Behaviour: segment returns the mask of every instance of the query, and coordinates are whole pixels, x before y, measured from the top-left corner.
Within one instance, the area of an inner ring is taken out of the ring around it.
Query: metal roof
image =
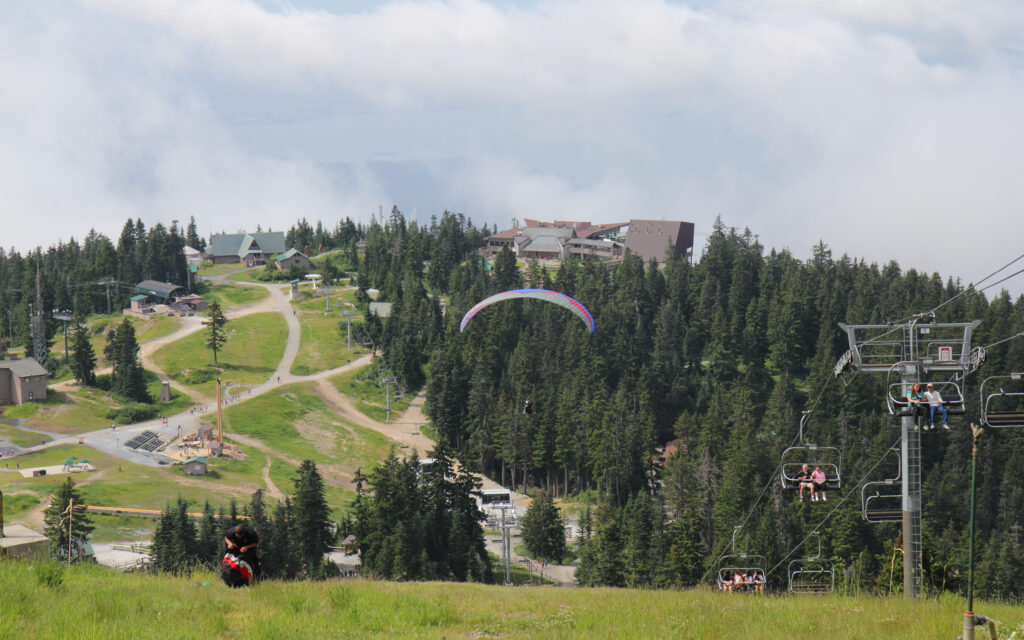
[[[387,318],[390,316],[392,309],[392,303],[388,302],[369,302],[369,309],[370,313],[376,313],[381,318]]]
[[[303,257],[309,259],[306,255],[300,251],[294,248],[289,248],[286,252],[278,254],[274,258],[275,260],[280,261],[288,259],[297,254]]]
[[[666,251],[671,248],[683,254],[693,247],[694,231],[694,223],[679,221],[631,219],[626,237],[626,249],[640,256],[646,261],[653,259],[659,263],[665,260]]]
[[[31,356],[27,358],[8,360],[0,360],[0,369],[6,369],[11,370],[12,374],[20,378],[43,375],[44,376],[51,374]]]
[[[542,236],[534,239],[524,244],[520,244],[520,252],[524,252],[533,253],[537,252],[560,253],[562,249],[563,244],[558,237]]]
[[[233,255],[242,257],[250,253],[276,254],[284,252],[286,248],[283,232],[256,232],[258,233],[219,234],[211,235],[209,244],[207,248],[207,254],[214,257],[227,256]]]
[[[146,280],[141,282],[136,286],[136,290],[144,294],[160,297],[165,299],[170,298],[173,293],[178,290],[185,291],[184,287],[171,283],[162,282],[151,280]]]

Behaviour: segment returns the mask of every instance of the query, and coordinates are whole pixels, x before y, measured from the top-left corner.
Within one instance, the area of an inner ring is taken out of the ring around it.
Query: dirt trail
[[[263,470],[263,480],[267,487],[267,492],[270,497],[280,501],[284,499],[284,495],[272,480],[270,476],[270,470],[272,462],[272,458],[268,456],[266,465]]]
[[[41,530],[45,525],[45,511],[48,506],[52,494],[48,494],[42,501],[40,505],[35,508],[27,515],[25,524],[30,528],[37,530]],[[75,480],[75,486],[79,487],[93,483],[99,480],[109,472],[109,468],[90,473],[80,480]],[[76,478],[81,477],[81,474],[77,474]]]
[[[376,421],[359,411],[352,400],[338,391],[331,383],[324,379],[316,380],[317,391],[327,404],[342,417],[358,425],[374,430],[399,443],[415,449],[422,455],[433,448],[434,443],[419,430],[427,422],[421,411],[413,411],[414,400],[409,409],[392,423],[384,423]]]

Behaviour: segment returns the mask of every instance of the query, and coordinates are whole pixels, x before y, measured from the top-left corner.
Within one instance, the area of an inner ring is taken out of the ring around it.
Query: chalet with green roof
[[[257,232],[255,233],[220,234],[211,235],[210,240],[205,252],[205,258],[216,264],[239,263],[249,267],[265,264],[275,256],[286,251],[284,232]]]
[[[279,270],[290,270],[293,265],[298,267],[304,270],[308,270],[312,268],[312,264],[308,257],[303,253],[294,248],[290,248],[286,252],[276,255],[274,259],[276,265]]]

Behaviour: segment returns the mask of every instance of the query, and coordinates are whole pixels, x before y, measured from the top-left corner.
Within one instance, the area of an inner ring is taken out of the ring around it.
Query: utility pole
[[[45,332],[45,325],[43,317],[43,306],[41,292],[41,275],[37,263],[36,286],[36,293],[34,309],[31,318],[31,330],[33,345],[33,355],[37,362],[44,364],[48,355],[49,347]]]
[[[217,381],[217,416],[218,438],[218,442],[223,448],[222,412],[222,405],[221,401],[222,397],[221,390],[221,380],[218,376]]]
[[[510,572],[511,556],[511,529],[515,519],[510,520],[506,518],[506,511],[515,507],[509,505],[499,505],[502,515],[501,524],[503,548],[503,559],[505,570],[505,579],[504,586],[513,586]]]
[[[384,383],[386,388],[385,396],[386,404],[386,423],[391,423],[390,417],[391,409],[390,400],[391,402],[391,386],[397,384],[397,379],[388,372],[384,372],[380,380],[380,381]]]
[[[68,311],[53,312],[52,318],[63,321],[63,327],[65,350],[65,361],[67,361],[69,356],[67,322],[73,319]]]
[[[916,415],[904,401],[913,384],[935,379],[953,384],[978,368],[984,358],[984,349],[971,347],[972,332],[981,323],[980,319],[967,323],[937,323],[931,315],[919,314],[904,322],[890,324],[860,325],[838,324],[847,333],[850,349],[839,358],[834,370],[837,377],[845,373],[885,373],[889,378],[886,401],[890,413],[900,416],[902,480],[902,530],[904,542],[904,597],[913,599],[920,595],[922,577],[921,494],[921,444]],[[843,381],[849,385],[852,375]]]
[[[72,496],[69,501],[68,514],[68,535],[69,539],[68,548],[68,566],[70,567],[71,563],[73,543],[72,531],[74,500]]]
[[[347,309],[340,312],[342,317],[346,321],[347,329],[347,349],[351,352],[351,322],[353,315],[351,311]]]

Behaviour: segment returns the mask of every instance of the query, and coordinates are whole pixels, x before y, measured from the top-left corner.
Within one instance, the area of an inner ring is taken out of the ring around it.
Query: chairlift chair
[[[929,411],[927,402],[921,404],[919,408],[912,405],[908,400],[902,381],[893,381],[893,377],[900,377],[902,373],[902,367],[909,363],[897,363],[889,369],[886,400],[889,413],[895,416],[903,417],[912,416],[927,416]],[[942,396],[943,404],[950,416],[966,414],[966,410],[962,392],[959,384],[954,380],[933,380],[929,379],[918,382],[922,389],[926,389],[929,384],[933,385],[936,391]]]
[[[724,591],[727,585],[733,585],[732,577],[736,572],[747,573],[753,573],[761,576],[762,580],[766,580],[768,574],[765,570],[766,562],[766,557],[762,555],[735,552],[735,537],[741,526],[736,526],[733,531],[731,547],[732,553],[721,556],[717,564],[717,583],[719,590]]]
[[[820,558],[811,557],[793,560],[789,564],[789,582],[788,587],[790,592],[799,593],[826,593],[834,591],[835,586],[834,567],[833,562]]]
[[[788,591],[796,593],[826,593],[835,590],[834,565],[831,561],[821,557],[821,543],[819,534],[816,530],[813,534],[818,540],[818,550],[816,554],[805,558],[793,559],[788,566]]]
[[[799,431],[799,444],[783,450],[780,480],[784,489],[798,489],[800,482],[797,477],[805,463],[809,468],[820,467],[826,476],[825,489],[837,490],[841,488],[841,451],[838,447],[826,446],[821,446],[803,441],[803,428],[811,412],[805,411],[801,417]]]
[[[866,482],[862,486],[861,492],[862,516],[865,521],[878,523],[901,522],[903,517],[903,508],[901,487],[901,459],[897,454],[897,473],[895,478]],[[899,493],[892,493],[895,489]]]
[[[1024,373],[1014,372],[1009,375],[999,376],[992,376],[984,380],[980,385],[981,407],[981,421],[984,425],[995,428],[1024,427]]]

